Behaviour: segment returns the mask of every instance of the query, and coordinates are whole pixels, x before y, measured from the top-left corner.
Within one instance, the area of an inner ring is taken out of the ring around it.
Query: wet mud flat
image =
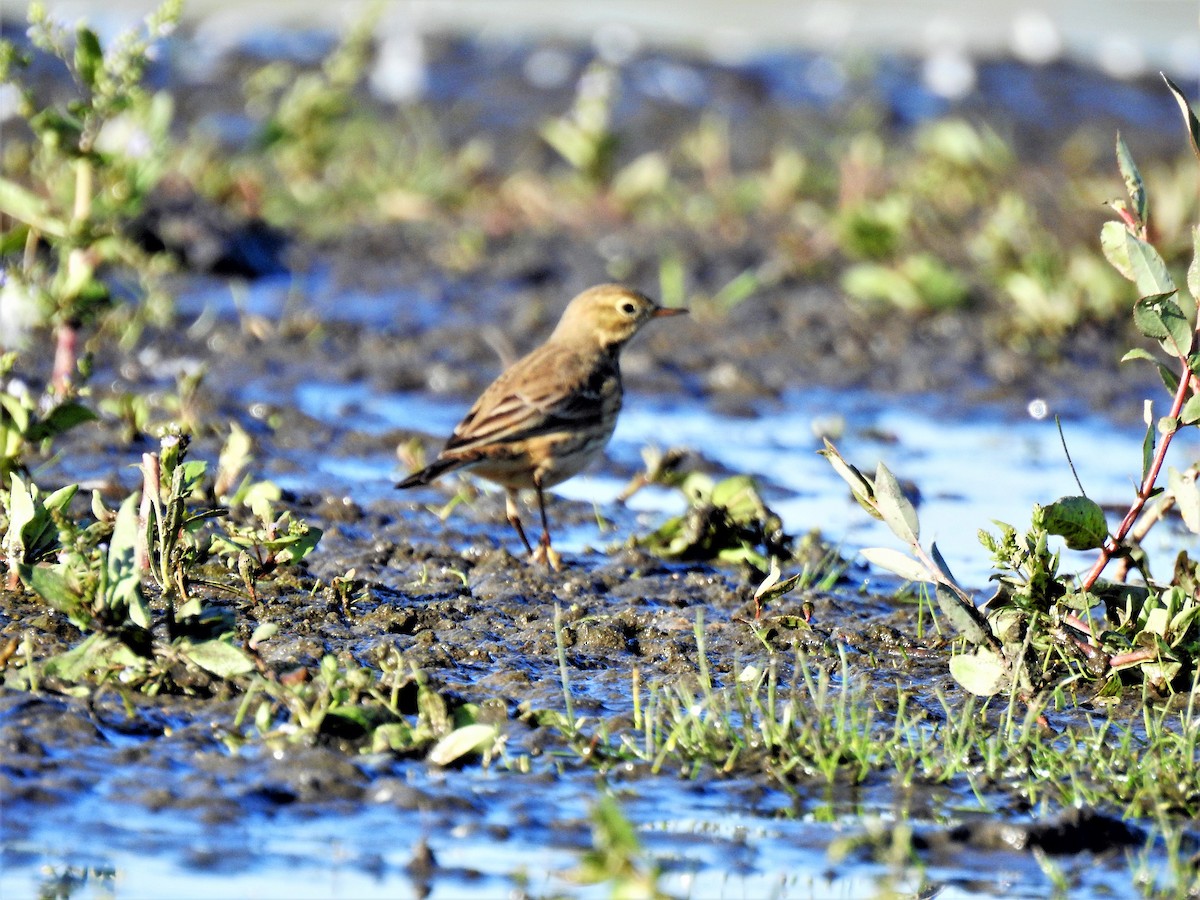
[[[1035,815],[997,786],[985,813],[962,817],[953,810],[976,806],[976,785],[903,780],[883,770],[856,784],[828,783],[814,772],[778,775],[765,752],[757,766],[743,758],[731,776],[708,764],[673,770],[614,758],[597,767],[607,732],[631,729],[638,700],[682,685],[699,692],[701,670],[717,689],[775,668],[781,684],[823,671],[835,685],[880,690],[880,717],[887,718],[886,687],[903,683],[933,726],[947,718],[941,697],[961,694],[946,670],[949,638],[916,627],[916,604],[892,597],[897,585],[854,565],[832,589],[789,594],[766,612],[764,640],[752,626],[753,592],[763,575],[745,568],[661,560],[624,544],[662,519],[621,506],[554,498],[549,511],[556,532],[584,535],[560,574],[527,564],[504,520],[502,493],[482,491],[441,519],[441,506],[464,486],[452,480],[410,497],[393,491],[397,445],[416,435],[433,448],[438,440],[423,429],[361,429],[353,414],[318,420],[286,402],[302,384],[372,383],[374,392],[411,388],[395,367],[427,372],[444,363],[446,342],[409,337],[401,354],[376,329],[348,324],[316,325],[303,318],[268,329],[224,319],[192,332],[190,341],[152,342],[139,358],[99,376],[145,383],[184,364],[210,366],[201,408],[212,421],[235,419],[253,434],[260,474],[289,485],[288,506],[326,532],[318,551],[294,574],[261,584],[257,603],[213,592],[207,600],[234,613],[242,640],[268,621],[280,630],[260,651],[277,676],[317,671],[324,656],[375,667],[394,652],[455,701],[477,704],[505,735],[499,758],[447,767],[369,750],[353,735],[327,734],[317,740],[257,742],[247,721],[235,726],[240,700],[220,688],[210,697],[128,695],[116,684],[83,697],[4,691],[0,730],[4,751],[5,867],[44,887],[77,879],[133,896],[155,892],[159,877],[183,877],[199,896],[221,883],[294,885],[299,873],[320,897],[386,894],[405,884],[435,896],[573,893],[580,856],[590,850],[598,770],[640,832],[643,848],[663,867],[663,889],[706,896],[718,885],[753,894],[875,891],[898,871],[862,848],[833,866],[826,855],[830,841],[862,833],[864,821],[913,824],[928,883],[955,885],[968,894],[1039,896],[1046,884],[1030,847],[1055,855],[1087,885],[1127,884],[1127,856],[1151,844],[1150,831],[1095,811],[1082,818]],[[135,481],[135,456],[112,422],[72,434],[62,459],[88,461],[88,471],[59,474],[101,485]],[[629,382],[656,390],[655,402],[692,403],[687,374],[661,336],[632,347]],[[60,616],[22,596],[4,593],[3,634],[30,636],[39,654],[66,650],[80,637]],[[573,746],[538,717],[567,703],[596,746]],[[391,460],[363,477],[330,477],[323,461],[364,459]],[[626,458],[601,467],[624,481],[637,468]],[[193,452],[212,458],[220,441],[199,436]],[[330,585],[352,572],[354,590],[341,595]],[[486,373],[485,348],[462,371]],[[995,863],[995,875],[980,875],[979,853]],[[58,478],[53,460],[39,478]]]
[[[556,498],[550,507],[553,527],[580,535],[559,574],[526,564],[503,518],[503,496],[450,481],[409,497],[390,487],[403,470],[395,449],[415,437],[432,452],[441,433],[423,421],[380,424],[355,408],[321,419],[296,403],[304,387],[363,386],[374,395],[420,393],[461,411],[498,370],[505,349],[523,351],[547,333],[569,295],[607,278],[614,239],[634,247],[654,233],[603,222],[569,235],[517,235],[495,244],[477,271],[447,277],[415,235],[372,232],[293,249],[290,272],[231,287],[209,275],[185,274],[174,284],[183,318],[176,334],[149,334],[134,354],[98,347],[95,383],[101,390],[171,390],[180,371],[206,370],[194,413],[214,428],[196,435],[192,453],[213,460],[221,447],[216,423],[236,421],[254,437],[257,474],[286,485],[288,506],[325,532],[318,551],[294,572],[262,584],[255,602],[211,591],[207,601],[232,613],[244,642],[265,622],[280,629],[259,651],[275,677],[312,677],[326,656],[377,669],[394,653],[456,703],[474,703],[505,739],[495,758],[443,766],[367,747],[353,730],[297,741],[257,741],[236,694],[220,684],[197,684],[194,696],[129,694],[115,683],[95,691],[0,692],[0,791],[4,798],[0,867],[16,890],[149,897],[182,878],[181,896],[205,896],[230,883],[263,896],[311,896],[601,894],[572,875],[594,845],[593,812],[601,785],[616,794],[670,894],[804,896],[947,889],[960,895],[1045,896],[1045,854],[1084,891],[1131,895],[1128,857],[1154,845],[1153,828],[1099,811],[1034,810],[999,785],[907,777],[882,769],[855,783],[813,771],[778,772],[766,750],[749,749],[729,773],[710,763],[674,768],[624,760],[605,736],[632,729],[649,699],[682,687],[704,705],[703,679],[723,690],[773,670],[782,686],[823,675],[834,688],[863,690],[884,720],[895,684],[904,686],[930,726],[945,724],[961,691],[946,672],[949,638],[916,626],[917,603],[891,582],[852,564],[832,587],[788,595],[769,609],[763,633],[752,628],[753,594],[763,575],[745,568],[658,559],[626,543],[656,520],[629,507]],[[1032,395],[1074,408],[1118,410],[1146,387],[1141,375],[1111,368],[1121,336],[1085,327],[1078,356],[1039,361],[997,344],[971,313],[913,319],[848,308],[829,284],[776,285],[727,313],[696,310],[690,320],[644,334],[624,357],[630,404],[709,405],[731,416],[752,417],[807,385],[952,392],[951,406],[996,398],[1022,408]],[[42,483],[80,481],[114,496],[137,482],[131,467],[153,441],[129,442],[114,419],[74,431],[36,472]],[[26,638],[36,655],[64,651],[81,637],[63,618],[21,594],[0,591],[0,636]],[[686,265],[698,271],[737,272],[725,246],[694,247]],[[921,875],[878,849],[910,824]],[[572,741],[543,721],[546,713],[573,713],[586,740]],[[873,829],[885,836],[830,859],[830,844]],[[622,456],[600,466],[621,481],[636,475],[637,461]],[[629,270],[631,283],[653,285],[651,260],[640,259]],[[441,508],[461,489],[470,497],[443,518]],[[750,234],[739,252],[767,255]],[[824,526],[813,521],[788,524],[797,533]],[[1091,712],[1063,711],[1059,725]]]

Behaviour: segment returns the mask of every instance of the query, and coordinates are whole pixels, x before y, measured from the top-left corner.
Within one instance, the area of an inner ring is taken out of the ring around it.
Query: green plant
[[[658,887],[660,867],[648,856],[637,836],[636,829],[622,811],[616,800],[610,794],[603,794],[591,810],[593,849],[584,854],[578,867],[570,874],[573,880],[586,885],[607,883],[612,897],[619,898],[654,900],[667,897]]]
[[[580,174],[595,186],[606,186],[611,176],[619,138],[612,128],[612,108],[619,83],[617,73],[612,67],[600,62],[592,62],[579,78],[574,106],[566,115],[545,120],[540,129],[541,137]]]
[[[380,662],[378,671],[360,665],[344,665],[333,655],[324,656],[313,674],[302,668],[279,678],[257,677],[248,689],[233,723],[240,729],[253,708],[253,727],[262,740],[309,741],[319,739],[338,739],[359,747],[362,753],[389,752],[409,756],[424,753],[426,759],[438,765],[450,765],[472,753],[489,760],[502,749],[503,742],[497,725],[480,721],[479,709],[471,704],[454,703],[433,687],[422,673],[410,667],[399,653],[391,648]],[[264,630],[261,640],[269,639],[269,632]]]
[[[7,486],[16,473],[27,473],[26,459],[33,450],[52,441],[60,435],[85,422],[93,420],[95,416],[87,407],[73,399],[52,399],[40,405],[28,390],[0,390],[0,491]],[[17,358],[15,353],[0,354],[0,382],[11,374]]]
[[[203,504],[207,463],[187,460],[188,437],[171,431],[161,441],[159,452],[143,454],[141,491],[126,498],[115,512],[105,507],[98,494],[92,494],[91,522],[73,517],[69,508],[77,488],[72,484],[44,497],[37,486],[14,476],[9,491],[0,494],[6,531],[0,544],[12,586],[17,581],[65,616],[87,636],[73,649],[10,672],[9,683],[27,686],[53,676],[69,686],[106,680],[119,675],[124,683],[145,690],[211,690],[214,682],[248,675],[258,667],[255,657],[233,643],[235,632],[231,615],[195,596],[194,585],[231,590],[204,569],[216,542],[207,525],[227,512],[224,508]],[[279,537],[256,526],[234,532],[244,538],[270,544],[274,565],[297,561],[314,548],[321,533],[283,515],[293,536]],[[157,591],[149,597],[142,582],[148,571]]]
[[[1200,494],[1194,465],[1182,473],[1169,469],[1166,490],[1158,484],[1168,449],[1179,430],[1200,423],[1200,356],[1196,355],[1197,304],[1200,299],[1200,228],[1194,229],[1194,257],[1188,272],[1188,291],[1180,290],[1148,235],[1149,204],[1143,180],[1124,141],[1118,136],[1116,151],[1129,199],[1112,203],[1120,219],[1104,225],[1100,239],[1106,257],[1118,272],[1136,285],[1139,297],[1133,306],[1133,322],[1142,336],[1157,343],[1170,362],[1143,348],[1132,349],[1123,359],[1151,361],[1172,396],[1169,413],[1155,420],[1148,401],[1141,477],[1133,503],[1111,535],[1102,508],[1083,493],[1034,507],[1030,526],[1024,533],[1002,522],[999,537],[982,531],[980,538],[998,572],[998,590],[988,602],[986,620],[976,608],[972,596],[957,585],[934,545],[927,553],[920,544],[917,515],[890,472],[881,463],[873,480],[852,466],[827,442],[824,454],[850,486],[856,499],[910,548],[911,556],[881,547],[863,551],[868,560],[911,580],[934,583],[941,610],[974,649],[951,657],[950,671],[966,689],[989,696],[1017,684],[1027,691],[1049,680],[1101,679],[1104,693],[1118,692],[1131,677],[1161,692],[1189,682],[1200,661],[1200,601],[1196,594],[1200,565],[1181,551],[1169,583],[1154,582],[1136,543],[1173,503],[1178,505],[1189,528],[1200,533]],[[1079,578],[1059,571],[1059,554],[1050,548],[1051,537],[1059,537],[1070,549],[1099,552],[1091,569]],[[1123,561],[1122,575],[1131,567],[1142,569],[1145,586],[1100,582],[1101,574],[1118,557]],[[1200,160],[1200,125],[1182,93],[1168,78],[1167,83],[1181,107],[1195,156]]]
[[[653,463],[648,474],[639,480],[638,485],[655,482],[673,485],[685,494],[690,505],[685,514],[670,519],[649,535],[632,538],[634,544],[662,557],[684,560],[717,560],[728,563],[747,563],[765,572],[772,557],[791,558],[792,538],[783,532],[781,519],[765,505],[752,476],[740,475],[716,481],[706,474],[698,472],[683,473],[670,469],[653,470]]]
[[[97,318],[113,299],[112,290],[101,274],[105,266],[122,265],[138,274],[145,294],[154,294],[154,278],[165,263],[145,253],[124,232],[163,173],[173,106],[167,93],[151,94],[142,86],[153,43],[171,32],[181,13],[181,0],[169,0],[148,16],[141,30],[125,32],[105,50],[94,30],[81,23],[72,36],[48,14],[41,1],[29,4],[30,38],[36,48],[58,60],[70,74],[76,95],[65,103],[39,107],[33,88],[17,78],[29,61],[9,42],[0,42],[0,81],[16,83],[21,95],[21,114],[36,141],[23,184],[8,175],[0,177],[0,210],[15,223],[0,237],[0,254],[24,253],[20,266],[7,266],[5,287],[11,303],[24,307],[26,321],[51,323],[56,333],[56,355],[52,386],[61,394],[68,390],[76,372],[78,329]],[[38,253],[40,245],[48,247],[49,254]]]

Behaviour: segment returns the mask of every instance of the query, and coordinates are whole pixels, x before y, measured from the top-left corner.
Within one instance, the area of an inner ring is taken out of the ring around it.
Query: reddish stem
[[[52,381],[53,385],[60,395],[65,395],[69,389],[77,363],[78,337],[77,329],[72,323],[64,322],[58,326],[56,334],[56,343]]]
[[[1134,501],[1114,535],[1108,538],[1102,548],[1098,559],[1081,583],[1081,591],[1087,591],[1091,589],[1108,564],[1119,551],[1124,540],[1152,494],[1167,451],[1177,428],[1164,433],[1155,453],[1148,471]],[[1193,387],[1193,378],[1186,359],[1183,359],[1180,381],[1168,417],[1176,420]]]
[[[1141,649],[1122,654],[1116,654],[1109,658],[1109,663],[1110,667],[1117,668],[1115,667],[1150,661],[1158,657],[1158,651],[1154,649]]]

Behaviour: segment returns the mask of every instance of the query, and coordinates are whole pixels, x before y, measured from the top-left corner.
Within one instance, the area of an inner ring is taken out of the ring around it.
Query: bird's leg
[[[517,504],[517,491],[511,488],[506,490],[506,510],[507,518],[510,523],[515,529],[528,553],[532,556],[535,552],[532,546],[528,540],[521,521]]]
[[[545,562],[548,567],[556,571],[561,569],[561,555],[552,548],[547,516],[543,489],[539,479],[535,477],[535,484],[542,527],[542,532],[536,551],[531,551],[531,560]]]

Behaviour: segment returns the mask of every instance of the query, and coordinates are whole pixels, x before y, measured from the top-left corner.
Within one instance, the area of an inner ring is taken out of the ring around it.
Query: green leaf
[[[1197,473],[1190,469],[1181,473],[1173,467],[1169,467],[1167,487],[1170,492],[1175,498],[1177,508],[1186,526],[1191,532],[1200,534],[1200,490],[1197,486]]]
[[[1162,74],[1163,79],[1174,96],[1183,116],[1194,155],[1200,160],[1200,125],[1183,92],[1168,76]]]
[[[41,197],[29,191],[16,183],[5,178],[0,178],[0,211],[53,237],[66,238],[68,229],[63,222],[52,215],[47,202]]]
[[[773,555],[768,562],[769,573],[756,589],[754,595],[754,600],[761,605],[765,604],[793,590],[800,580],[804,573],[800,573],[780,582],[781,572],[777,559]]]
[[[68,683],[74,683],[84,680],[94,671],[107,668],[111,661],[110,654],[120,646],[115,639],[99,631],[90,635],[77,646],[48,660],[43,671],[44,675],[57,677]]]
[[[985,618],[974,606],[967,603],[949,586],[939,583],[936,586],[936,598],[940,609],[954,629],[973,645],[982,645],[995,641]]]
[[[77,28],[74,60],[76,71],[81,82],[89,91],[96,87],[97,75],[102,69],[103,61],[103,52],[97,35],[83,24]]]
[[[1089,498],[1082,496],[1070,496],[1061,498],[1042,509],[1043,523],[1048,532],[1063,537],[1068,547],[1075,550],[1099,549],[1108,537],[1107,525],[1102,508]]]
[[[241,649],[221,639],[214,639],[195,643],[184,644],[180,647],[185,656],[197,666],[219,677],[226,679],[249,674],[255,671],[254,663]]]
[[[711,499],[713,505],[727,509],[733,521],[741,523],[758,521],[762,506],[753,477],[746,475],[739,475],[724,479],[713,487]]]
[[[1144,484],[1151,470],[1155,451],[1156,431],[1153,423],[1149,423],[1143,440],[1142,453],[1142,469],[1141,482]]]
[[[979,648],[974,652],[952,656],[949,663],[949,671],[956,682],[966,690],[979,696],[992,696],[1000,692],[1006,685],[1008,678],[1007,668],[1003,659],[998,653],[986,648]]]
[[[1145,360],[1155,365],[1162,381],[1168,392],[1173,395],[1178,388],[1179,376],[1148,351],[1142,348],[1134,348],[1125,353],[1120,362],[1139,360]],[[1192,359],[1189,357],[1189,365],[1192,365]]]
[[[891,572],[908,581],[915,582],[934,582],[934,578],[924,565],[906,554],[892,548],[879,547],[875,548],[864,548],[858,552],[871,564]]]
[[[428,761],[441,766],[448,766],[468,754],[485,752],[492,747],[498,735],[497,726],[488,724],[471,724],[456,729],[443,737],[431,748],[427,756]]]
[[[1101,248],[1107,260],[1123,277],[1130,281],[1137,280],[1129,259],[1128,249],[1125,238],[1129,233],[1125,223],[1111,219],[1103,224],[1101,230]]]
[[[1200,394],[1192,394],[1184,404],[1180,412],[1179,418],[1182,424],[1187,425],[1195,424],[1200,421]]]
[[[0,392],[0,413],[6,413],[18,432],[23,436],[28,433],[32,416],[32,410],[28,407],[17,397],[6,392]],[[4,415],[0,415],[0,422],[4,420]]]
[[[875,480],[875,495],[879,512],[888,528],[900,539],[912,545],[919,544],[919,524],[917,515],[914,507],[904,494],[896,478],[881,461],[878,465]]]
[[[149,607],[142,592],[140,574],[136,565],[136,549],[139,538],[138,515],[139,494],[135,492],[125,499],[118,511],[108,552],[106,566],[107,580],[106,603],[112,609],[122,615],[127,615],[135,625],[148,630],[151,626],[151,619]]]
[[[1134,348],[1125,353],[1120,362],[1136,360],[1145,360],[1157,364],[1158,360],[1148,351],[1143,348]]]
[[[1184,315],[1181,309],[1174,301],[1175,290],[1168,293],[1144,296],[1135,303],[1133,313],[1134,322],[1143,335],[1158,341],[1169,354],[1184,360],[1190,354],[1195,336],[1194,325]]]
[[[89,408],[79,403],[73,402],[67,402],[54,407],[45,417],[35,422],[29,431],[29,440],[36,441],[57,437],[79,424],[97,419],[96,414]]]
[[[1132,278],[1143,298],[1158,295],[1168,295],[1175,292],[1176,286],[1161,256],[1153,246],[1125,230],[1125,242]]]
[[[380,753],[388,751],[399,753],[408,753],[415,749],[418,744],[417,736],[411,726],[406,722],[393,722],[380,725],[372,733],[371,753]]]
[[[73,624],[84,631],[92,631],[95,618],[72,585],[69,578],[61,566],[37,566],[19,565],[18,571],[21,581],[51,607],[67,616]]]
[[[1143,180],[1126,143],[1118,132],[1116,143],[1116,153],[1119,167],[1124,179],[1127,191],[1132,204],[1134,213],[1139,223],[1144,223],[1147,218],[1147,200]]]

